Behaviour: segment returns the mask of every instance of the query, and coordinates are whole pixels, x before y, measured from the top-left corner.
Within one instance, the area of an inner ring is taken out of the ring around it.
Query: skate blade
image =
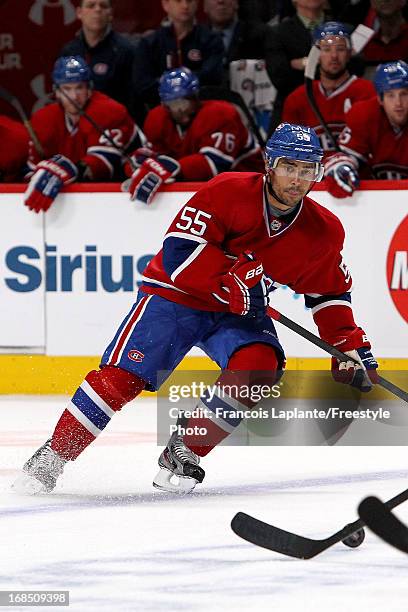
[[[153,480],[153,486],[158,489],[163,491],[175,493],[181,495],[185,495],[193,491],[198,481],[195,479],[190,477],[176,476],[170,471],[162,467]],[[174,482],[170,482],[173,477]]]
[[[11,488],[15,493],[23,495],[36,495],[42,493],[46,493],[47,491],[44,485],[38,480],[32,476],[26,473],[22,473],[11,486]]]

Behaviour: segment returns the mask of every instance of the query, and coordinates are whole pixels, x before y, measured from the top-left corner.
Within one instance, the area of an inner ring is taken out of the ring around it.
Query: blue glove
[[[360,182],[357,171],[357,165],[353,158],[341,153],[337,153],[328,159],[325,163],[325,174],[327,189],[334,197],[341,198],[352,196],[354,190],[358,187]]]
[[[63,186],[75,180],[78,174],[78,169],[69,159],[61,155],[55,155],[48,160],[41,161],[36,167],[35,171],[31,178],[24,196],[24,204],[30,209],[37,213],[41,211],[47,211],[57,196]]]

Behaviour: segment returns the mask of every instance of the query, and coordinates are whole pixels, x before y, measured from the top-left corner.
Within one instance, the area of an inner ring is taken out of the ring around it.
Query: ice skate
[[[205,474],[204,470],[199,465],[199,457],[188,448],[185,445],[181,436],[173,433],[166,447],[160,456],[158,462],[160,470],[153,481],[153,486],[161,490],[181,494],[186,494],[190,492],[195,488],[196,484],[203,481]]]
[[[66,461],[59,456],[51,447],[51,438],[34,453],[32,457],[23,465],[23,472],[17,479],[12,486],[13,490],[18,493],[32,495],[40,493],[49,493],[55,488],[58,477],[62,474]]]

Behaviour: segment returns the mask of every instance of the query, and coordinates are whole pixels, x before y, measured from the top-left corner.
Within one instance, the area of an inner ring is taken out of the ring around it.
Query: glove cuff
[[[56,176],[59,179],[65,184],[68,184],[74,181],[78,175],[78,170],[75,164],[67,157],[58,154],[51,157],[50,159],[41,161],[36,167],[36,170],[45,170]]]
[[[353,171],[358,171],[358,164],[356,160],[352,157],[348,155],[342,153],[338,153],[333,155],[328,159],[324,162],[325,169],[325,173],[324,171],[325,176],[326,176],[335,170],[340,166],[346,166],[350,167]]]
[[[363,329],[358,327],[351,333],[343,337],[339,336],[338,339],[333,342],[333,346],[339,350],[343,352],[347,352],[360,349],[362,348],[367,349],[371,349],[371,345]]]

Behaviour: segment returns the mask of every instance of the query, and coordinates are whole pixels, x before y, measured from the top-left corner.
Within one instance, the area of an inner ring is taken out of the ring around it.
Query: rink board
[[[170,186],[148,207],[129,202],[127,194],[120,192],[117,185],[76,185],[66,190],[46,215],[33,215],[22,205],[23,186],[2,186],[0,193],[0,218],[3,230],[0,237],[0,278],[2,309],[0,326],[0,393],[66,393],[90,367],[98,366],[98,358],[132,304],[145,266],[161,245],[163,235],[175,214],[201,185],[190,183]],[[353,305],[356,320],[366,331],[384,368],[407,369],[408,273],[408,228],[407,199],[408,181],[392,182],[371,181],[364,184],[365,188],[346,200],[336,200],[318,186],[312,195],[341,219],[346,233],[344,258],[352,272],[354,282]],[[328,368],[323,352],[281,325],[276,327],[289,359],[289,368],[316,368],[316,360],[325,364],[317,368]],[[279,310],[313,332],[317,331],[301,297],[285,287],[273,293],[271,302]],[[210,363],[194,350],[191,355],[199,360],[199,367],[208,369]],[[189,356],[181,367],[194,368]]]

